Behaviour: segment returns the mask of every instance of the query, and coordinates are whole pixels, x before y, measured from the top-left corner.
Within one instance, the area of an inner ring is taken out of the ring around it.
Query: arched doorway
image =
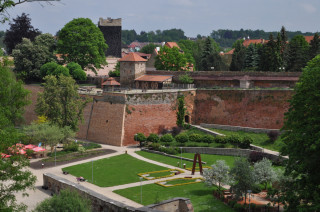
[[[191,122],[190,116],[188,115],[186,115],[185,118],[185,123],[190,124]]]

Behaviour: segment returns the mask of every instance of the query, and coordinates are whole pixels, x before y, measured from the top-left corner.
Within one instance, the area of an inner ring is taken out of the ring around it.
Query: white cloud
[[[308,13],[315,13],[317,10],[317,8],[310,4],[304,3],[300,5],[302,6],[301,7]]]

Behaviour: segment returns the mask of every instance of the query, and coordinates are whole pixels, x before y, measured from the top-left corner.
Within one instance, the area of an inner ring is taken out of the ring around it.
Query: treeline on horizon
[[[162,30],[164,31],[159,30],[146,32],[147,31],[141,31],[139,35],[135,30],[122,30],[122,42],[127,45],[134,41],[145,42],[171,42],[169,41],[179,42],[177,41],[188,39],[183,30],[179,29],[170,29],[168,30]],[[260,39],[268,39],[271,33],[276,38],[278,31],[266,32],[263,30],[252,30],[248,29],[246,30],[242,29],[238,30],[220,29],[218,30],[213,30],[209,36],[214,39],[221,47],[226,48],[231,48],[235,41],[241,38]],[[310,36],[315,34],[313,32],[287,31],[287,35],[289,40],[297,35],[301,35]],[[199,34],[193,39],[200,39],[205,37]]]

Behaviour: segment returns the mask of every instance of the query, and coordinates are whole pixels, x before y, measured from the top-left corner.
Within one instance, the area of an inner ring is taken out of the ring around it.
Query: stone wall
[[[92,206],[92,211],[97,212],[146,212],[150,211],[155,212],[176,211],[187,212],[193,212],[193,207],[189,199],[183,198],[178,197],[155,204],[149,206],[145,206],[140,208],[136,208],[129,206],[100,194],[79,184],[75,183],[63,178],[57,176],[50,173],[44,173],[43,176],[43,183],[44,181],[43,187],[44,187],[50,190],[54,193],[58,194],[61,190],[65,189],[69,189],[77,191],[80,195],[86,198],[91,202]]]
[[[194,109],[195,113],[193,117],[193,123],[198,124],[204,123],[211,124],[227,125],[247,127],[257,128],[278,129],[282,128],[284,115],[289,106],[288,100],[292,97],[294,91],[288,90],[197,90]]]

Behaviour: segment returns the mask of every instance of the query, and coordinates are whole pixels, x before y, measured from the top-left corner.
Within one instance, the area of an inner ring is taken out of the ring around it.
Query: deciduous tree
[[[286,199],[288,202],[289,206],[288,210],[313,211],[317,211],[320,207],[320,189],[319,184],[320,174],[319,169],[320,159],[319,155],[320,147],[320,109],[319,105],[320,99],[320,91],[319,87],[320,83],[320,54],[307,63],[294,90],[294,94],[290,101],[290,106],[288,111],[285,115],[285,123],[284,121],[282,140],[286,145],[282,151],[283,155],[288,155],[289,157],[285,172],[285,175],[292,177],[293,181],[289,184],[290,188],[286,193]]]
[[[45,115],[52,123],[56,124],[60,127],[70,126],[72,130],[76,131],[78,128],[78,123],[83,120],[83,110],[87,102],[87,99],[82,99],[77,91],[78,87],[75,81],[72,77],[68,77],[61,75],[57,78],[58,77],[52,76],[47,76],[43,79],[45,80],[43,93],[39,94],[36,107],[36,111],[38,115]]]
[[[97,68],[101,68],[101,64],[102,65],[108,64],[106,62],[105,52],[109,46],[105,42],[103,34],[100,30],[90,19],[86,18],[78,18],[72,20],[63,27],[59,33],[58,42],[58,52],[62,54],[62,58],[64,59],[65,63],[75,62],[79,64],[83,69],[86,67],[90,68],[95,71],[94,67]]]
[[[267,188],[268,183],[271,183],[276,180],[276,173],[272,167],[272,162],[266,158],[264,158],[260,161],[255,163],[254,166],[254,171],[255,179],[256,179],[258,183],[263,183],[266,190]]]
[[[160,50],[156,58],[155,62],[155,66],[157,70],[162,70],[179,71],[183,71],[187,69],[187,60],[184,54],[180,52],[179,48],[176,47],[170,48],[166,46],[163,46]]]

